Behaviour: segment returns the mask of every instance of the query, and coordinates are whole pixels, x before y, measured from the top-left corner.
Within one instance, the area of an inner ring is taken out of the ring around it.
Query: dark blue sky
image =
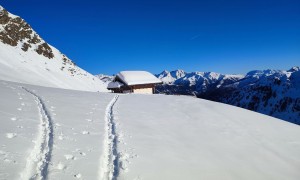
[[[1,4],[9,11],[24,18],[46,41],[60,50],[68,56],[81,67],[94,74],[102,73],[107,74],[113,74],[121,70],[147,70],[153,73],[158,73],[165,69],[171,70],[178,69],[183,69],[187,71],[212,71],[224,73],[245,73],[250,70],[271,68],[276,69],[287,69],[293,66],[300,65],[300,0],[294,0],[159,0],[138,0],[134,1],[118,0],[72,0],[68,1],[60,0],[43,1],[33,0],[2,0]]]

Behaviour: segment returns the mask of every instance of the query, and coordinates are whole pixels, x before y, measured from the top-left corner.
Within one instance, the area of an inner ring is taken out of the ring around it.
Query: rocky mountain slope
[[[275,70],[251,71],[244,76],[242,75],[226,75],[210,72],[199,72],[187,73],[181,70],[173,71],[172,72],[164,71],[156,76],[164,82],[164,84],[157,87],[157,92],[160,93],[172,94],[193,95],[202,98],[215,101],[233,105],[258,112],[282,119],[296,124],[300,124],[300,72],[299,67],[294,67],[287,71]]]
[[[39,36],[25,20],[8,12],[7,10],[0,6],[0,79],[5,80],[52,87],[91,91],[106,91],[106,88],[102,81],[80,68],[66,56],[50,45]]]

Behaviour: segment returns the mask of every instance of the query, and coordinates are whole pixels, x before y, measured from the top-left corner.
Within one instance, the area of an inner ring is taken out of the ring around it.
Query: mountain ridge
[[[195,72],[187,73],[182,70],[168,71],[164,71],[156,76],[165,83],[156,87],[156,93],[187,95],[192,95],[201,98],[236,106],[282,119],[299,125],[300,121],[300,68],[296,66],[288,70],[254,70],[249,72],[245,75],[227,75],[211,72]],[[181,77],[171,76],[178,72],[185,75]]]

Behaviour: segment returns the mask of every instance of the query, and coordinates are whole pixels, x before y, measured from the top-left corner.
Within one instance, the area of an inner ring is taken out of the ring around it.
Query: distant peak
[[[181,69],[178,69],[171,72],[181,72],[181,73],[185,71]]]
[[[293,67],[289,70],[287,71],[290,72],[295,72],[300,70],[300,67],[299,66],[295,66]]]

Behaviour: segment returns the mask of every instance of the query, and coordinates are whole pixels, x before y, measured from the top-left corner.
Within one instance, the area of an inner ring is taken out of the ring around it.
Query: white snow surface
[[[89,73],[78,67],[67,64],[65,69],[61,70],[62,65],[63,67],[62,54],[58,50],[51,46],[55,57],[53,59],[49,59],[30,50],[26,52],[22,51],[19,47],[14,47],[4,44],[0,41],[0,79],[10,81],[25,83],[50,87],[55,87],[67,89],[81,90],[88,91],[107,91],[106,87],[102,81]],[[77,73],[72,76],[68,70],[68,68],[74,68]]]
[[[145,84],[161,83],[161,81],[152,74],[146,71],[122,71],[117,74],[117,75],[122,81],[128,85]]]
[[[81,177],[84,179],[96,179],[99,175],[100,157],[103,153],[104,129],[105,125],[104,116],[106,107],[113,97],[113,94],[102,94],[94,92],[73,91],[61,89],[50,88],[0,81],[0,118],[1,122],[0,131],[0,179],[74,179]]]
[[[0,179],[94,179],[134,179],[147,180],[160,179],[169,180],[196,179],[216,180],[223,179],[234,180],[247,179],[298,180],[300,176],[300,131],[299,126],[267,116],[232,106],[184,96],[146,95],[100,93],[69,90],[29,85],[4,81],[0,81]]]

